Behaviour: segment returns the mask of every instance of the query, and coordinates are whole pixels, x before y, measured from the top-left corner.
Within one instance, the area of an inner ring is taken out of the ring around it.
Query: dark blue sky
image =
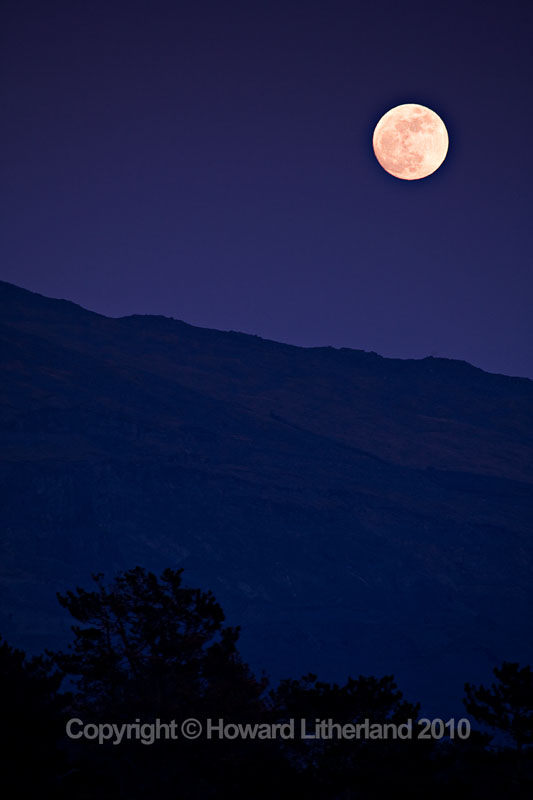
[[[51,296],[65,297],[104,314],[161,313],[201,326],[245,331],[294,344],[348,346],[400,357],[443,356],[464,359],[488,370],[532,377],[532,79],[533,4],[528,0],[492,3],[464,0],[440,2],[253,1],[139,2],[23,2],[4,3],[2,72],[4,279]],[[431,177],[407,183],[386,174],[374,158],[370,139],[376,122],[391,106],[413,101],[432,107],[447,124],[451,145],[445,164]]]

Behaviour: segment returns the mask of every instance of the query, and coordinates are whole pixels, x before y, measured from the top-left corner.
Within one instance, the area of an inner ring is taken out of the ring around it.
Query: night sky
[[[463,359],[490,371],[533,377],[532,251],[533,81],[533,5],[529,0],[418,2],[293,1],[101,2],[24,2],[5,2],[2,21],[2,177],[3,279],[53,297],[63,297],[110,316],[143,313],[165,314],[199,326],[242,331],[293,344],[353,347],[404,358],[430,355]],[[404,182],[389,175],[376,163],[371,144],[374,125],[389,108],[408,101],[427,105],[442,117],[450,134],[450,150],[442,168],[425,180]]]

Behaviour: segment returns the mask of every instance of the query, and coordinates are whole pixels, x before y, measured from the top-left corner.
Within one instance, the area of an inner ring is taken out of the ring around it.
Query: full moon
[[[377,123],[373,136],[373,149],[379,164],[391,175],[404,180],[416,180],[426,177],[436,171],[442,165],[447,153],[449,140],[447,130],[441,118],[433,110],[421,105],[409,103],[392,108]]]

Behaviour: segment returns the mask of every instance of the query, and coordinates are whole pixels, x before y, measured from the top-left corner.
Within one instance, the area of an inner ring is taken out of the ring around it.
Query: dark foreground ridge
[[[465,679],[489,682],[492,667],[503,660],[532,663],[532,546],[533,381],[486,373],[463,362],[444,359],[398,360],[349,349],[293,347],[242,334],[201,329],[164,317],[135,316],[112,320],[65,301],[48,299],[6,283],[0,283],[2,355],[2,616],[0,630],[8,640],[33,652],[63,644],[67,625],[57,606],[56,592],[88,581],[91,572],[114,573],[140,563],[150,569],[185,567],[190,583],[214,590],[232,624],[243,624],[241,651],[254,668],[265,666],[274,678],[312,671],[328,680],[345,680],[348,674],[393,674],[407,693],[421,700],[427,711],[441,717],[453,712]]]

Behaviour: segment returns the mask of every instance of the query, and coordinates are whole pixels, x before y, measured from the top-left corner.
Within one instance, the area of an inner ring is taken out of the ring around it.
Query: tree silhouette
[[[494,668],[493,672],[497,680],[488,689],[482,685],[477,687],[468,683],[464,685],[466,696],[463,701],[466,709],[478,722],[483,723],[510,736],[518,750],[533,744],[533,672],[530,666],[520,667],[519,663],[503,662],[502,666]]]
[[[63,733],[66,716],[65,710],[69,697],[58,693],[62,677],[44,657],[28,659],[23,651],[11,647],[4,641],[0,642],[0,705],[2,712],[2,722],[0,736],[0,746],[2,754],[2,783],[15,789],[18,796],[46,797],[50,795],[59,796],[59,778],[68,768],[66,758],[58,745]]]
[[[58,596],[59,601],[80,624],[72,626],[75,638],[68,652],[55,653],[55,661],[65,673],[74,677],[84,705],[95,711],[117,711],[134,703],[138,712],[145,711],[151,714],[192,711],[198,713],[200,700],[222,703],[233,688],[234,702],[244,706],[256,702],[264,689],[264,683],[255,679],[237,652],[238,628],[223,627],[224,613],[211,592],[182,586],[182,570],[165,569],[159,577],[139,566],[118,575],[108,586],[101,574],[92,576],[96,587],[92,592],[80,588]]]
[[[101,574],[93,576],[95,588],[90,591],[80,588],[57,597],[78,623],[73,626],[74,640],[68,651],[52,654],[55,661],[77,686],[72,709],[83,722],[129,723],[180,722],[192,717],[205,723],[206,717],[237,722],[261,719],[266,680],[257,680],[237,652],[239,628],[224,626],[224,613],[211,592],[183,586],[181,570],[165,569],[159,577],[140,566],[120,574],[107,584]],[[196,800],[217,796],[218,787],[225,787],[233,798],[275,796],[276,769],[272,769],[260,786],[256,786],[260,760],[281,761],[275,752],[253,750],[250,742],[223,742],[199,740],[188,741],[180,732],[176,740],[161,739],[151,747],[133,739],[113,748],[79,740],[71,745],[80,787],[72,786],[72,797],[85,786],[100,796],[104,786],[110,797],[139,798],[164,795],[172,787],[179,786],[180,797]]]
[[[319,681],[312,673],[298,680],[285,679],[266,697],[266,680],[257,680],[237,652],[239,628],[224,626],[224,613],[211,592],[184,587],[181,570],[166,569],[159,577],[137,566],[106,583],[102,575],[94,575],[94,590],[77,589],[57,597],[77,622],[70,650],[28,660],[24,653],[0,642],[3,774],[5,784],[9,779],[21,796],[79,800],[97,796],[103,800],[138,800],[150,796],[159,797],[176,788],[182,800],[203,800],[225,796],[240,800],[306,796],[310,800],[364,799],[395,792],[410,797],[443,800],[451,795],[525,798],[533,789],[533,676],[531,668],[505,662],[494,671],[497,681],[489,688],[466,685],[465,707],[477,720],[512,736],[518,750],[487,748],[489,737],[474,731],[469,739],[420,741],[415,737],[389,738],[321,736],[315,739],[302,738],[296,726],[295,737],[258,741],[244,739],[188,741],[183,735],[148,748],[133,738],[115,746],[66,737],[65,722],[73,716],[90,723],[152,722],[191,717],[231,722],[284,724],[304,720],[310,733],[317,719],[339,725],[402,725],[418,718],[419,706],[406,701],[391,676],[349,678],[344,685]],[[73,680],[78,694],[59,694],[64,674]]]
[[[364,724],[366,719],[372,724],[403,724],[418,717],[419,705],[407,702],[391,677],[360,676],[356,679],[350,677],[343,686],[319,681],[315,674],[308,674],[299,680],[285,679],[269,695],[277,719],[284,721],[289,719],[306,720],[311,726],[311,734],[316,720],[332,721],[332,737],[304,740],[298,737],[283,744],[288,759],[300,775],[307,797],[361,797],[374,796],[377,789],[383,792],[409,784],[415,768],[421,781],[424,777],[422,773],[429,763],[428,755],[434,745],[412,741],[369,741],[363,733],[361,738],[343,738],[335,726]],[[387,763],[387,770],[382,769],[383,763]]]

